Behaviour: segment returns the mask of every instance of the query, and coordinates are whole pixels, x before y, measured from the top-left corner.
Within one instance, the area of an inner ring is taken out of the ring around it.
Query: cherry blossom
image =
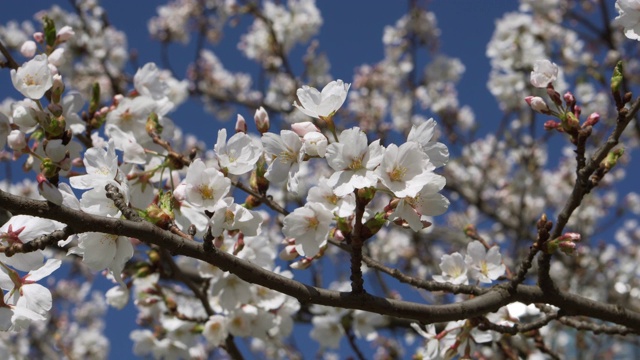
[[[262,139],[266,156],[270,159],[270,163],[265,176],[269,181],[280,184],[286,181],[288,191],[297,193],[298,187],[298,176],[299,164],[302,160],[303,153],[301,152],[302,142],[299,136],[291,130],[281,130],[280,136],[270,133],[263,134]]]
[[[223,175],[220,171],[212,167],[207,167],[201,159],[196,159],[189,167],[186,177],[185,184],[185,188],[186,200],[191,204],[205,210],[214,211],[218,206],[220,201],[229,193],[230,187],[230,180]]]
[[[251,137],[241,132],[234,134],[227,143],[226,135],[227,137],[226,129],[220,129],[218,133],[217,143],[214,147],[221,169],[223,169],[234,175],[242,175],[252,170],[262,153],[262,147],[260,142],[253,141]]]
[[[464,259],[460,253],[456,252],[450,255],[446,254],[443,255],[439,266],[442,271],[442,275],[434,275],[433,279],[439,282],[450,282],[454,284],[468,284],[468,278],[467,273],[468,269]]]
[[[554,63],[553,63],[548,60],[545,59],[541,60],[536,60],[534,64],[530,79],[531,83],[534,87],[542,88],[546,88],[549,83],[551,83],[557,79],[558,71],[558,66]]]
[[[332,213],[319,203],[307,203],[304,208],[299,208],[284,218],[283,234],[288,237],[295,238],[296,242],[296,249],[299,254],[305,256],[312,257],[316,255],[320,249],[326,242],[329,231],[329,227],[333,217]]]
[[[632,40],[640,40],[640,3],[636,0],[616,0],[615,6],[619,13],[619,14],[615,19],[616,22],[624,27],[624,33],[626,37]]]
[[[36,56],[31,60],[16,70],[14,69],[11,70],[11,79],[14,87],[26,97],[35,100],[37,100],[43,97],[45,92],[51,88],[53,84],[53,80],[51,71],[48,65],[47,56],[42,54]]]
[[[339,135],[339,142],[334,142],[328,146],[326,156],[328,163],[336,172],[332,174],[327,183],[334,189],[334,193],[339,196],[344,196],[358,189],[375,186],[378,180],[374,170],[380,163],[383,157],[383,149],[378,140],[368,144],[366,135],[357,127],[345,130]]]
[[[467,254],[465,257],[465,261],[469,268],[471,277],[483,283],[490,283],[504,274],[505,270],[505,266],[502,262],[502,258],[499,252],[499,248],[496,246],[492,247],[487,251],[483,245],[478,241],[472,241],[467,247]]]
[[[337,80],[329,83],[320,92],[316,89],[305,85],[296,92],[300,105],[294,103],[293,105],[306,115],[320,119],[332,117],[342,105],[346,99],[350,84],[345,83],[341,80]]]

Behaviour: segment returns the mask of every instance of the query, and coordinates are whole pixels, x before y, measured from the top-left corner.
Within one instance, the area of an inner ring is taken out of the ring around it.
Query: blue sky
[[[436,14],[441,32],[441,52],[447,55],[460,58],[467,68],[458,87],[461,104],[468,104],[475,110],[477,122],[484,131],[495,129],[501,116],[496,101],[487,90],[486,85],[490,68],[485,53],[486,46],[493,32],[495,20],[507,12],[516,10],[518,1],[487,1],[468,0],[464,1],[428,1],[428,8]],[[359,2],[332,1],[327,0],[317,2],[325,22],[318,37],[322,49],[331,61],[331,72],[334,78],[351,81],[354,69],[364,63],[375,63],[383,58],[383,50],[381,40],[384,26],[394,24],[407,9],[407,2],[382,0]],[[127,33],[130,48],[138,50],[140,66],[151,60],[159,63],[160,45],[150,39],[147,29],[147,21],[155,12],[155,7],[163,2],[157,1],[102,1],[112,24]],[[131,357],[131,344],[128,332],[135,326],[131,304],[124,312],[110,309],[107,318],[107,335],[112,339],[110,359]],[[186,132],[211,134],[205,141],[212,147],[217,128],[210,115],[202,110],[197,101],[191,100],[171,116]],[[229,29],[219,47],[213,49],[228,69],[253,73],[257,71],[258,65],[244,58],[235,48],[246,22],[235,29]],[[32,15],[46,3],[22,1],[12,3],[9,11],[0,11],[0,21],[32,19]],[[170,46],[170,59],[177,76],[184,76],[186,63],[193,58],[193,43],[187,46],[175,45]],[[352,354],[344,340],[341,354],[348,356]],[[296,338],[297,343],[307,345],[303,339],[308,331],[308,325],[302,336]],[[5,70],[3,74],[5,90],[9,83],[9,73]],[[241,108],[242,113],[249,119],[252,112]],[[68,8],[68,1],[58,1],[61,7]],[[372,350],[363,342],[360,346],[368,352]],[[301,70],[300,62],[294,64],[294,69]],[[106,282],[98,281],[98,287],[105,287]],[[222,126],[234,126],[231,122]],[[134,73],[136,69],[130,68],[130,73]],[[19,94],[12,90],[15,98]],[[313,358],[310,352],[306,358]],[[300,47],[293,52],[301,52]]]

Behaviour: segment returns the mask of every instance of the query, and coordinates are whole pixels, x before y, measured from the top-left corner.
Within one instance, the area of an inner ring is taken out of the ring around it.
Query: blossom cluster
[[[22,357],[42,355],[13,340],[28,332],[63,349],[71,357],[105,357],[110,345],[102,333],[105,308],[136,307],[138,328],[130,333],[134,354],[158,359],[203,358],[234,353],[234,338],[248,339],[250,350],[267,358],[295,358],[300,354],[287,342],[301,322],[310,327],[309,335],[328,356],[347,342],[357,354],[359,342],[375,343],[377,359],[399,357],[407,348],[418,359],[498,356],[497,343],[503,351],[534,358],[569,348],[565,326],[612,333],[634,330],[584,322],[549,304],[500,303],[499,310],[437,323],[393,322],[394,316],[374,313],[366,302],[347,309],[312,302],[317,289],[306,285],[312,295],[291,297],[288,285],[305,277],[345,299],[365,299],[367,290],[401,305],[412,294],[388,282],[387,275],[425,290],[417,306],[475,304],[491,295],[550,280],[559,290],[604,303],[613,301],[633,311],[640,308],[640,284],[632,275],[637,273],[640,201],[633,191],[618,199],[634,147],[638,147],[637,134],[619,127],[634,108],[628,88],[640,81],[633,76],[639,64],[630,58],[624,68],[618,60],[629,57],[621,36],[610,30],[604,55],[592,50],[598,45],[565,19],[584,20],[567,1],[520,0],[520,9],[499,19],[486,51],[491,67],[487,86],[506,116],[498,132],[478,132],[474,112],[457,97],[465,67],[460,60],[437,51],[441,30],[435,14],[416,4],[382,34],[383,60],[357,67],[352,82],[336,79],[316,37],[325,19],[313,0],[265,1],[259,4],[222,0],[179,0],[161,6],[147,25],[152,37],[164,43],[190,44],[194,23],[200,30],[198,51],[183,80],[164,63],[142,63],[132,75],[125,72],[129,54],[126,35],[110,24],[98,2],[85,0],[72,13],[58,7],[41,13],[42,31],[29,23],[0,25],[0,44],[26,60],[21,63],[2,55],[18,99],[0,103],[0,160],[22,165],[28,177],[20,184],[0,183],[2,191],[47,201],[49,207],[119,225],[77,232],[73,222],[16,214],[0,226],[0,353],[6,348]],[[126,220],[147,223],[202,250],[202,255],[222,256],[267,272],[273,288],[255,284],[231,267],[175,254],[145,237],[123,236]],[[221,54],[208,47],[220,43],[228,25],[243,24],[250,19],[237,47],[241,54],[261,67],[260,87],[250,73],[233,72]],[[235,126],[200,124],[197,136],[184,133],[175,110],[194,96],[218,119],[236,118]],[[618,17],[606,27],[639,41],[640,8],[637,1],[617,0]],[[74,276],[90,278],[105,276],[113,286],[103,295],[73,281]],[[612,68],[611,86],[584,78],[600,68]],[[613,241],[596,244],[605,228],[625,218]],[[303,76],[290,62],[304,45]],[[600,145],[608,134],[627,148]],[[426,48],[429,63],[418,61]],[[403,327],[403,340],[393,332]],[[72,303],[72,311],[56,302]]]

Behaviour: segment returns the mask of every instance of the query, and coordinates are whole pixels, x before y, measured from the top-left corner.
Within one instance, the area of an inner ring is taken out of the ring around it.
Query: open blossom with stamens
[[[314,88],[306,85],[298,89],[296,93],[300,104],[294,103],[293,105],[306,115],[316,118],[326,118],[332,116],[342,105],[346,99],[350,84],[345,83],[341,80],[337,80],[331,82],[324,87],[321,92]]]
[[[471,277],[483,283],[491,283],[492,281],[497,279],[505,273],[505,266],[502,262],[501,255],[497,246],[493,246],[487,251],[480,241],[474,241],[468,244],[465,261],[469,267]]]
[[[446,254],[442,256],[439,266],[442,271],[442,275],[433,275],[433,280],[440,282],[450,282],[457,285],[464,284],[468,284],[467,266],[461,254],[457,252],[450,255]]]
[[[378,180],[374,170],[379,165],[382,160],[384,148],[380,145],[378,140],[368,145],[367,136],[357,127],[345,130],[339,135],[339,142],[334,142],[327,147],[326,158],[329,165],[336,171],[329,179],[328,184],[334,189],[334,193],[339,196],[344,196],[358,189],[375,186]]]
[[[77,248],[70,249],[70,253],[82,254],[83,258],[83,262],[95,271],[100,271],[105,269],[109,269],[114,277],[120,284],[124,286],[121,276],[121,274],[127,261],[133,256],[133,247],[129,238],[127,237],[109,234],[92,232],[88,232],[79,235],[78,239],[79,243]]]
[[[402,144],[399,148],[396,144],[391,144],[386,148],[380,166],[375,170],[382,184],[392,191],[396,197],[414,197],[428,182],[432,178],[430,175],[435,168],[430,162],[428,157],[424,152],[420,151],[419,145],[414,142],[409,142]]]
[[[64,225],[58,222],[47,219],[24,215],[15,215],[8,220],[0,229],[0,245],[5,246],[13,244],[24,244],[29,242],[42,235],[49,234],[56,230],[62,229]],[[29,271],[40,268],[44,260],[44,257],[41,250],[25,253],[17,253],[8,258],[4,253],[0,253],[0,262],[15,268],[21,271]]]
[[[256,211],[249,210],[240,205],[235,203],[233,198],[228,197],[221,200],[219,209],[214,213],[209,222],[212,235],[215,237],[220,236],[224,230],[238,230],[242,232],[244,236],[256,236],[260,233],[260,229],[263,219],[260,213]]]
[[[61,261],[57,259],[49,259],[46,263],[37,269],[29,271],[29,273],[21,277],[17,272],[3,265],[0,265],[0,288],[10,291],[5,296],[5,302],[20,307],[25,308],[44,316],[48,313],[52,306],[52,296],[50,291],[45,287],[35,282],[40,280],[51,274],[60,267]]]
[[[302,142],[299,136],[295,132],[288,130],[282,130],[279,136],[272,133],[267,133],[263,134],[262,139],[263,146],[268,158],[270,158],[271,162],[265,175],[268,180],[276,184],[279,184],[287,181],[287,190],[293,193],[297,193],[298,185],[298,176],[299,164],[302,160],[304,154],[301,150],[302,146]]]
[[[314,257],[319,251],[321,246],[326,243],[330,228],[330,223],[334,215],[322,205],[318,203],[310,202],[286,216],[283,221],[284,225],[282,230],[286,237],[295,238],[297,251],[301,256]]]
[[[91,189],[98,186],[103,186],[107,183],[112,181],[118,177],[118,159],[115,150],[115,142],[110,140],[107,149],[94,147],[87,150],[83,160],[87,174],[71,177],[69,181],[72,187],[83,190],[86,189]]]
[[[212,211],[216,210],[219,201],[229,193],[231,184],[230,180],[224,176],[221,172],[214,168],[207,168],[204,162],[200,159],[195,159],[189,167],[185,181],[186,186],[185,191],[187,201],[194,206],[199,207],[205,210]]]
[[[442,214],[449,208],[449,200],[439,192],[445,186],[446,180],[443,176],[433,173],[429,173],[427,184],[420,190],[416,196],[412,197],[406,197],[400,200],[393,213],[390,215],[389,220],[394,220],[397,218],[404,219],[413,231],[418,231],[430,225],[426,220],[426,216],[437,216]]]
[[[47,90],[51,88],[53,84],[53,79],[51,71],[48,65],[47,55],[41,54],[36,56],[31,60],[24,64],[16,70],[14,69],[11,70],[11,79],[15,88],[22,93],[25,97],[36,100],[42,98]]]
[[[254,142],[250,136],[242,132],[235,133],[227,142],[227,134],[226,129],[219,129],[218,134],[217,143],[213,146],[221,168],[226,170],[230,173],[236,175],[241,175],[251,171],[262,154],[263,150],[261,143]]]

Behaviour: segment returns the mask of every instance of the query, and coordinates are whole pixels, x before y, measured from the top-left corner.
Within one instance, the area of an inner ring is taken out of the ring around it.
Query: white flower
[[[425,217],[432,216],[437,216],[442,214],[448,209],[449,203],[448,199],[438,192],[445,186],[446,180],[444,177],[431,172],[428,177],[428,182],[418,193],[415,197],[406,197],[400,200],[394,211],[390,216],[390,220],[394,220],[398,218],[404,219],[413,231],[418,231],[430,225]]]
[[[214,346],[218,346],[222,344],[225,340],[228,335],[228,319],[221,315],[212,315],[204,325],[203,335],[207,341],[208,345]]]
[[[306,115],[319,119],[330,117],[340,108],[346,99],[350,84],[346,84],[341,80],[331,82],[324,87],[321,92],[314,88],[305,85],[297,90],[296,94],[301,105],[294,103],[293,105]]]
[[[435,168],[429,161],[428,157],[424,152],[420,151],[419,145],[414,142],[408,142],[403,144],[399,147],[394,144],[390,144],[385,150],[381,163],[376,172],[382,184],[392,191],[395,196],[400,198],[409,196],[414,197],[431,179],[431,174]]]
[[[238,230],[242,232],[244,236],[257,236],[260,232],[260,228],[263,221],[263,217],[259,212],[246,209],[245,207],[235,203],[233,198],[229,197],[222,200],[219,208],[215,212],[211,218],[209,223],[211,227],[211,234],[215,237],[220,236],[224,230]]]
[[[240,132],[236,133],[230,138],[228,142],[226,140],[227,134],[226,129],[219,129],[218,134],[217,143],[213,146],[220,165],[220,169],[225,169],[230,173],[236,175],[242,175],[252,170],[262,154],[263,150],[261,143],[253,141],[251,137],[244,133]]]
[[[336,171],[329,179],[328,184],[334,189],[334,193],[339,196],[343,196],[354,191],[354,189],[358,189],[375,186],[378,180],[373,170],[380,164],[383,156],[383,148],[379,143],[379,139],[367,146],[367,136],[357,127],[345,130],[339,135],[339,142],[335,142],[329,145],[327,149],[326,158],[330,166]]]
[[[13,331],[21,329],[27,329],[32,321],[42,321],[46,320],[46,317],[27,308],[6,304],[5,304],[0,297],[0,331]]]
[[[129,299],[129,289],[125,286],[117,285],[108,290],[105,294],[107,304],[115,308],[120,310],[124,308],[127,304]]]
[[[150,113],[157,109],[157,103],[150,96],[139,96],[134,98],[124,98],[120,100],[116,108],[107,114],[106,124],[113,124],[123,131],[133,134],[140,143],[144,144],[143,139],[151,140],[146,131],[145,127],[147,119]]]
[[[328,179],[323,177],[318,181],[318,185],[310,188],[307,197],[307,202],[320,203],[332,212],[336,214],[340,217],[347,217],[353,214],[356,206],[355,201],[355,194],[350,193],[343,197],[339,197],[333,193],[332,188],[327,183]]]
[[[386,319],[382,315],[366,311],[358,310],[353,311],[353,326],[354,334],[359,338],[364,338],[368,341],[372,341],[377,338],[378,334],[377,333],[376,328],[381,327],[387,324]]]
[[[501,255],[497,246],[493,246],[487,251],[480,241],[474,241],[468,244],[465,261],[469,267],[471,277],[483,283],[491,283],[492,281],[497,279],[505,273],[505,266],[502,262]]]
[[[128,237],[102,233],[89,232],[80,234],[78,238],[79,242],[78,246],[78,250],[73,250],[70,252],[81,252],[83,255],[83,262],[95,271],[99,271],[108,268],[117,282],[124,286],[121,276],[121,273],[126,263],[133,255],[133,247]]]
[[[123,131],[117,126],[113,124],[107,124],[105,127],[105,132],[114,142],[116,149],[123,151],[123,159],[124,163],[139,164],[143,165],[147,163],[145,149],[140,145],[135,137],[132,133]]]
[[[311,257],[315,256],[326,242],[329,233],[330,225],[333,216],[331,212],[322,205],[318,203],[308,203],[303,207],[295,210],[284,218],[282,230],[286,237],[295,238],[296,242],[296,249],[298,253],[304,256]]]
[[[318,341],[323,348],[332,348],[337,349],[344,334],[344,329],[341,323],[341,316],[338,314],[328,314],[330,315],[314,316],[312,320],[313,328],[310,333],[310,337]]]
[[[265,176],[269,181],[278,184],[287,181],[287,190],[293,193],[297,193],[298,187],[298,176],[299,164],[302,160],[304,154],[301,152],[302,142],[300,138],[295,132],[288,130],[281,130],[280,136],[270,133],[263,134],[262,141],[265,152],[271,161]]]
[[[615,6],[620,15],[616,17],[614,21],[623,27],[625,36],[632,40],[640,40],[640,0],[616,0]]]
[[[426,347],[418,350],[420,354],[422,359],[427,360],[432,359],[436,359],[439,354],[439,340],[438,342],[435,326],[434,324],[430,324],[426,326],[426,331],[421,328],[419,324],[415,323],[411,323],[410,326],[420,335],[428,341]]]
[[[118,159],[115,153],[115,144],[113,140],[109,140],[108,149],[92,147],[88,149],[85,153],[83,161],[87,174],[71,177],[69,181],[72,187],[82,190],[106,185],[107,182],[112,182],[118,175]]]
[[[328,143],[327,138],[322,133],[318,132],[309,132],[303,136],[303,146],[302,150],[308,155],[314,157],[314,156],[323,157],[325,156]]]
[[[448,148],[444,144],[434,141],[433,137],[435,132],[435,128],[437,124],[432,117],[419,125],[413,125],[406,140],[415,142],[419,144],[423,152],[427,154],[432,164],[437,168],[446,164],[449,159],[449,153]]]
[[[5,295],[5,302],[22,308],[26,308],[41,315],[45,316],[51,308],[52,304],[52,299],[51,292],[45,287],[34,282],[44,278],[52,273],[60,267],[61,261],[57,259],[49,259],[46,263],[37,269],[31,271],[26,275],[21,277],[14,271],[5,266],[0,266],[0,287],[4,290],[9,290],[9,293]]]
[[[4,246],[10,245],[16,243],[23,244],[29,242],[42,235],[49,234],[56,230],[62,229],[64,225],[56,221],[24,215],[15,215],[6,223],[0,229],[0,243]],[[39,250],[28,253],[17,253],[8,258],[4,253],[0,253],[0,262],[10,266],[21,271],[29,271],[40,268],[44,260],[43,252]]]
[[[531,72],[530,81],[533,86],[539,88],[546,88],[549,84],[557,79],[558,71],[558,66],[550,61],[545,59],[541,60],[536,60],[534,64],[533,71]]]
[[[41,54],[36,56],[31,60],[24,64],[16,70],[14,69],[11,70],[11,79],[14,87],[26,97],[31,99],[38,100],[52,87],[53,83],[52,73],[48,65],[47,55]]]
[[[251,285],[235,275],[228,272],[225,272],[221,277],[216,280],[211,289],[212,294],[218,295],[219,305],[226,310],[232,310],[245,304],[251,300],[252,296],[250,287]]]
[[[214,168],[207,168],[202,159],[195,159],[189,167],[187,173],[185,181],[186,186],[185,190],[186,196],[186,200],[191,204],[197,207],[210,211],[216,210],[218,202],[229,193],[231,184],[230,179],[226,178],[221,172]]]
[[[434,280],[440,282],[450,282],[457,285],[464,284],[468,284],[467,267],[465,262],[461,254],[457,252],[450,255],[446,254],[442,256],[439,266],[442,271],[442,276],[438,275],[433,276]]]

